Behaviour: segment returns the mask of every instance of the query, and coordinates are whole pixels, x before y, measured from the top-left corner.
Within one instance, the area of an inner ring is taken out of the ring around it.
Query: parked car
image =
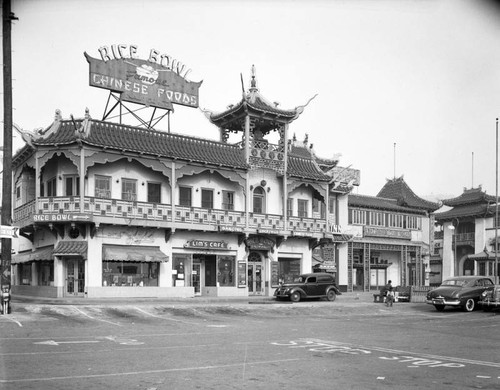
[[[437,311],[442,311],[447,306],[461,307],[465,311],[470,312],[475,309],[480,299],[482,293],[494,285],[491,279],[483,276],[458,276],[444,280],[439,287],[431,290],[427,294],[426,303],[434,305]]]
[[[483,292],[480,299],[478,303],[481,305],[484,311],[488,311],[496,308],[500,308],[500,285],[494,285]]]
[[[310,273],[308,274],[303,274],[295,278],[293,282],[280,285],[275,291],[274,295],[278,300],[283,299],[289,299],[293,302],[298,302],[302,299],[307,298],[325,298],[330,301],[335,301],[337,295],[341,295],[341,293],[337,287],[333,275],[326,273]]]

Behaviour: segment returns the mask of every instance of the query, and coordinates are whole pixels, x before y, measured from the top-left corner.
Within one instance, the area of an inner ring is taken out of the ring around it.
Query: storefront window
[[[31,263],[21,263],[23,264],[19,264],[19,269],[20,281],[21,285],[31,285],[31,279],[32,271],[31,273],[32,267],[31,269],[32,265]]]
[[[172,277],[173,281],[172,286],[177,287],[185,287],[191,285],[191,271],[192,264],[190,255],[178,255],[174,254],[172,264]]]
[[[158,279],[159,263],[155,262],[133,262],[111,261],[103,261],[103,286],[158,286]]]
[[[234,287],[235,285],[234,271],[235,265],[235,256],[219,256],[218,261],[218,276],[219,286],[224,287]]]
[[[43,286],[49,286],[53,285],[54,279],[54,264],[51,260],[50,262],[42,261],[43,262],[38,262],[37,266],[38,280],[38,285]]]
[[[284,283],[293,282],[296,277],[300,275],[300,259],[294,259],[278,258],[279,270],[279,282]]]

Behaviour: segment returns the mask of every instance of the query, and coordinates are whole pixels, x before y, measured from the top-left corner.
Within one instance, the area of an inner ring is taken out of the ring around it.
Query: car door
[[[304,288],[305,291],[308,296],[313,296],[318,295],[317,289],[318,289],[317,277],[315,276],[309,276],[306,280],[306,282]]]

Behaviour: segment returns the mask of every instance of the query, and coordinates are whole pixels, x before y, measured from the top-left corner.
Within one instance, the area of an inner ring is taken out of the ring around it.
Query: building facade
[[[496,206],[495,197],[485,193],[481,187],[464,189],[464,191],[460,196],[450,199],[443,200],[443,204],[450,209],[435,214],[439,237],[442,242],[442,247],[439,253],[441,258],[436,260],[436,269],[440,264],[440,271],[442,275],[442,280],[452,276],[473,275],[489,276],[493,278],[495,274],[495,255],[498,223],[495,219],[496,213]],[[440,259],[441,264],[437,263]]]
[[[292,279],[298,274],[317,270],[335,273],[340,288],[348,289],[347,264],[341,260],[352,237],[344,231],[347,224],[347,196],[353,185],[359,185],[359,171],[338,166],[338,161],[317,158],[307,139],[300,143],[289,136],[289,125],[300,116],[306,106],[285,110],[266,100],[260,93],[253,76],[251,87],[238,103],[219,113],[204,111],[209,121],[219,129],[220,142],[93,119],[87,111],[83,119],[64,119],[58,111],[53,123],[43,130],[25,135],[26,145],[13,158],[14,194],[13,225],[19,227],[21,236],[12,260],[12,293],[52,297],[76,296],[87,297],[175,297],[272,295],[279,283]]]
[[[376,197],[352,194],[348,196],[348,214],[349,231],[353,237],[347,247],[347,263],[348,285],[350,289],[363,291],[378,290],[390,280],[394,286],[422,286],[429,285],[430,261],[430,249],[433,244],[433,212],[440,206],[436,203],[427,201],[417,196],[406,183],[402,177],[389,180]]]

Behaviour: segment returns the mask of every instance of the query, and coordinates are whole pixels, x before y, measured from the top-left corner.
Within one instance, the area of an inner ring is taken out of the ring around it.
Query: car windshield
[[[455,286],[462,287],[468,284],[469,283],[467,280],[457,279],[448,279],[450,280],[446,280],[440,285],[445,286]]]

